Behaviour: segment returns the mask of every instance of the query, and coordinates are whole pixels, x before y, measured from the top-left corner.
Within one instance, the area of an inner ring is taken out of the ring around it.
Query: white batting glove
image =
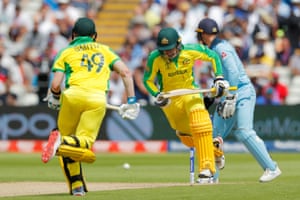
[[[60,98],[59,94],[58,96],[51,93],[50,93],[47,98],[48,102],[48,107],[53,110],[59,110],[60,108]]]
[[[122,118],[132,120],[136,119],[140,111],[140,104],[136,102],[136,98],[134,97],[129,97],[127,103],[128,104],[122,104],[120,107],[119,114],[120,114]]]
[[[171,100],[168,98],[161,97],[163,96],[160,94],[158,94],[155,99],[154,103],[155,105],[160,107],[164,107],[170,104]]]
[[[229,89],[230,86],[228,81],[224,80],[224,78],[222,77],[218,77],[214,80],[214,84],[213,88],[214,86],[216,93],[215,91],[215,96],[216,98],[226,95],[228,93]]]
[[[237,95],[238,94],[227,94],[224,101],[219,103],[217,106],[217,110],[219,117],[220,115],[223,119],[227,119],[231,117],[232,117],[236,109]]]

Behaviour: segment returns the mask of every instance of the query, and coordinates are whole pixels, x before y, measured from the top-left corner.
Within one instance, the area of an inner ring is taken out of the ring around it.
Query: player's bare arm
[[[132,97],[135,96],[134,92],[133,81],[131,72],[125,64],[125,63],[120,60],[114,63],[113,70],[117,72],[121,77],[123,81],[127,95],[128,97]]]

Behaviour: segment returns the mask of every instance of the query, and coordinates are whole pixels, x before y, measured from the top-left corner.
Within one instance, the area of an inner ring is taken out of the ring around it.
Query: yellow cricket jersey
[[[167,58],[163,55],[157,50],[152,51],[148,58],[146,70],[144,74],[144,84],[147,89],[151,95],[156,96],[160,91],[164,92],[176,89],[183,88],[194,88],[198,87],[195,81],[193,71],[193,67],[196,60],[199,60],[211,62],[215,76],[219,76],[223,75],[221,61],[218,55],[213,51],[207,48],[206,46],[198,44],[187,44],[181,46],[180,53],[175,58],[171,60]],[[157,89],[156,83],[156,79],[159,86]]]
[[[108,46],[95,42],[89,37],[85,36],[83,37],[76,37],[69,45],[69,46],[59,52],[56,57],[52,69],[53,72],[60,71],[65,73],[65,87],[68,88],[71,86],[78,86],[82,88],[96,90],[106,91],[109,85],[108,84],[112,67],[115,62],[120,59],[118,55],[113,52]]]

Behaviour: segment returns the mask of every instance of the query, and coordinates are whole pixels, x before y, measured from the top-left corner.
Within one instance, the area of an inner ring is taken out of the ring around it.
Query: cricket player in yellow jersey
[[[45,164],[56,155],[59,156],[60,163],[67,180],[71,195],[79,196],[83,196],[87,190],[81,167],[81,162],[87,162],[91,163],[95,161],[95,156],[91,149],[97,137],[101,124],[106,112],[106,93],[110,76],[112,70],[116,71],[122,78],[128,98],[127,103],[120,106],[120,115],[126,119],[135,119],[138,115],[140,107],[136,101],[132,76],[128,68],[124,63],[108,46],[95,42],[97,35],[94,22],[88,18],[79,18],[74,25],[72,32],[72,40],[67,48],[61,50],[56,57],[52,69],[54,75],[48,97],[48,107],[55,110],[59,110],[58,121],[57,120],[58,129],[52,131],[49,136],[48,142],[42,153],[42,160]],[[64,87],[61,86],[64,80]]]
[[[195,82],[193,71],[194,61],[201,60],[211,62],[215,75],[214,86],[216,90],[215,96],[218,97],[222,96],[228,91],[229,85],[223,78],[221,62],[217,54],[201,44],[189,44],[183,45],[179,36],[176,30],[172,28],[164,28],[159,31],[157,42],[157,50],[152,51],[148,57],[147,68],[144,74],[144,83],[149,93],[156,98],[154,103],[161,107],[171,126],[176,132],[182,143],[189,147],[194,147],[196,151],[196,157],[198,161],[198,183],[214,183],[213,176],[216,171],[215,165],[214,150],[212,135],[212,125],[209,114],[205,107],[202,94],[187,95],[168,98],[164,98],[160,96],[162,92],[166,92],[182,88],[191,89],[200,87]]]

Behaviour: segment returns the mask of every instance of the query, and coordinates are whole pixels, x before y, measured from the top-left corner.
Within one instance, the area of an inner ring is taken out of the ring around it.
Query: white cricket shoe
[[[75,196],[85,196],[85,194],[84,187],[82,186],[79,187],[72,190],[72,195]]]
[[[224,154],[221,156],[215,156],[215,163],[216,167],[220,170],[224,169],[225,165],[225,156]],[[222,137],[217,137],[213,139],[213,143],[215,147],[219,149],[219,150],[223,152],[223,145],[224,143]]]
[[[52,159],[55,155],[57,150],[61,143],[61,137],[59,131],[55,129],[56,130],[51,131],[50,135],[49,136],[47,145],[45,147],[42,152],[42,158],[41,158],[44,163],[46,163]]]
[[[267,182],[271,181],[277,177],[282,173],[278,166],[277,166],[275,170],[273,170],[273,171],[268,168],[264,171],[263,175],[261,176],[259,181],[262,182]]]
[[[213,175],[212,174],[209,169],[205,169],[203,170],[199,173],[198,178],[196,181],[196,183],[203,184],[210,184],[214,183]]]

